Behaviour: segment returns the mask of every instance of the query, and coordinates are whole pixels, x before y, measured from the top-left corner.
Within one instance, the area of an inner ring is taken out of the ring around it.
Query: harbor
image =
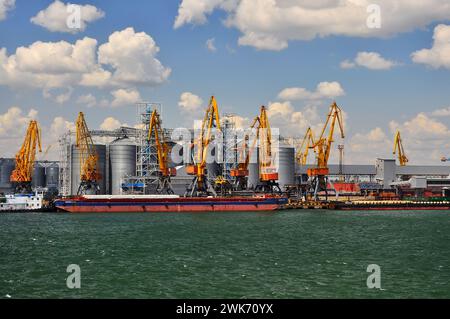
[[[30,122],[23,145],[15,159],[1,159],[0,212],[14,211],[95,212],[168,212],[272,211],[292,209],[363,210],[448,210],[450,194],[450,166],[444,165],[427,166],[409,165],[400,132],[396,132],[393,152],[394,158],[375,160],[375,165],[344,165],[344,144],[334,145],[336,130],[340,133],[340,138],[344,139],[342,110],[335,102],[331,104],[320,137],[315,136],[310,127],[302,140],[278,135],[272,131],[265,106],[260,107],[260,112],[247,129],[237,128],[234,115],[221,116],[217,100],[213,95],[205,111],[205,116],[200,129],[187,131],[193,135],[187,140],[179,141],[173,139],[176,129],[162,127],[161,104],[141,103],[136,105],[141,129],[122,127],[113,131],[101,131],[89,130],[84,114],[80,112],[76,122],[76,128],[60,137],[60,161],[39,161],[35,159],[42,151],[40,127],[36,121]],[[339,164],[328,164],[332,152],[339,154]],[[100,139],[107,142],[103,144],[94,143]]]

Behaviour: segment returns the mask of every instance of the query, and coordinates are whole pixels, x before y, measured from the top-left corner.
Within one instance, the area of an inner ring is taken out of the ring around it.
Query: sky
[[[43,146],[52,145],[51,159],[57,156],[57,137],[68,129],[73,129],[78,112],[84,112],[90,129],[113,129],[123,125],[136,126],[136,101],[162,102],[163,123],[168,127],[191,127],[193,120],[202,118],[210,96],[215,94],[221,113],[234,113],[242,127],[258,114],[261,104],[268,107],[271,126],[279,128],[284,136],[302,137],[310,125],[317,134],[324,122],[330,105],[334,100],[343,109],[345,116],[345,139],[335,141],[345,145],[345,163],[363,164],[374,163],[377,157],[392,157],[394,133],[400,129],[410,164],[440,164],[440,156],[450,156],[450,5],[448,0],[319,0],[152,0],[115,1],[73,0],[77,7],[71,7],[67,1],[39,0],[0,0],[0,157],[12,157],[20,147],[29,119],[37,119],[41,125]],[[336,161],[336,150],[331,161]]]

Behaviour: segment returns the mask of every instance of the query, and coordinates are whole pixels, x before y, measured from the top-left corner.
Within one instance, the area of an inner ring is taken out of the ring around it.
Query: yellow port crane
[[[396,155],[397,153],[400,166],[406,166],[406,165],[409,161],[405,153],[401,136],[400,131],[397,131],[395,135],[394,142],[393,154]]]
[[[76,144],[75,144],[79,151],[80,163],[80,183],[77,194],[80,195],[93,192],[98,194],[99,188],[98,182],[103,178],[99,172],[98,163],[98,155],[90,133],[85,120],[83,112],[80,112],[76,122]]]
[[[158,185],[156,191],[161,194],[161,193],[174,194],[174,192],[171,183],[171,176],[176,176],[176,168],[169,168],[169,147],[163,132],[161,119],[159,114],[156,109],[152,113],[151,117],[149,130],[148,135],[148,141],[152,141],[153,137],[157,151],[159,169],[158,176]]]
[[[36,120],[32,120],[29,124],[22,147],[16,155],[15,160],[15,168],[10,176],[10,180],[15,186],[17,192],[30,192],[34,165],[36,156],[36,148],[40,152],[42,152],[41,141],[41,135],[39,126]]]
[[[276,188],[280,193],[281,191],[278,184],[278,176],[277,169],[273,166],[272,142],[272,138],[271,129],[268,116],[267,114],[267,110],[265,106],[261,106],[259,120],[258,138],[260,149],[259,155],[260,155],[259,167],[260,171],[260,185],[258,185],[256,189],[266,192],[271,192]]]
[[[332,145],[334,141],[334,136],[336,121],[338,124],[341,138],[345,138],[342,111],[340,107],[334,101],[328,114],[327,119],[321,132],[320,136],[310,148],[314,149],[316,153],[316,166],[307,170],[307,173],[311,180],[312,191],[314,195],[314,200],[318,200],[318,192],[324,190],[327,196],[327,181],[329,173],[328,162],[331,153]]]
[[[260,174],[260,184],[255,188],[259,189],[264,188],[269,191],[273,191],[274,186],[280,189],[276,181],[278,180],[278,174],[272,164],[272,139],[270,126],[265,106],[261,106],[259,115],[255,117],[250,127],[250,129],[244,137],[242,147],[240,153],[240,160],[236,168],[231,170],[230,174],[234,179],[234,186],[239,189],[243,189],[247,188],[247,180],[249,173],[248,167],[250,162],[250,158],[258,140],[260,147],[259,151],[260,158],[259,162]],[[253,140],[251,146],[249,146],[250,134],[256,128],[256,136]]]
[[[306,133],[300,146],[297,151],[296,158],[299,165],[304,166],[307,164],[308,154],[309,156],[309,151],[314,144],[315,146],[314,135],[311,127],[309,127]]]
[[[217,196],[216,192],[208,179],[206,167],[208,154],[208,148],[212,140],[212,133],[213,129],[221,131],[219,112],[216,98],[212,95],[202,123],[200,134],[194,142],[193,146],[194,150],[194,163],[186,166],[186,171],[189,175],[193,175],[194,177],[191,183],[188,187],[185,195],[190,196],[212,195]]]
[[[247,189],[247,180],[249,173],[248,167],[250,162],[250,158],[256,145],[256,143],[259,137],[259,129],[261,125],[260,116],[256,116],[251,124],[249,129],[244,136],[242,143],[242,146],[240,150],[239,162],[236,168],[231,169],[230,174],[234,179],[234,184],[235,188],[240,189]],[[250,135],[256,128],[256,135],[252,142],[252,146],[249,146],[250,139]]]

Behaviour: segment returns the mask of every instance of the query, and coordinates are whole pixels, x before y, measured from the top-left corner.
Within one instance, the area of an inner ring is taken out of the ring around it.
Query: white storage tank
[[[248,189],[255,189],[258,185],[260,183],[259,156],[259,148],[254,148],[251,153],[248,168],[249,173],[248,177],[247,184]]]
[[[278,182],[281,190],[284,190],[284,187],[288,185],[295,185],[295,148],[288,146],[280,146],[276,155],[277,156],[278,174],[279,179]]]
[[[121,188],[122,178],[127,175],[132,176],[136,176],[136,164],[137,146],[128,138],[124,138],[115,141],[111,143],[109,147],[110,173],[111,195],[119,195],[121,192]]]

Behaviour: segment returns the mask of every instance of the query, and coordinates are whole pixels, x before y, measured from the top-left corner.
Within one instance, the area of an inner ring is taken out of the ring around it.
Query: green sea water
[[[0,214],[0,298],[450,298],[450,212],[341,212],[319,211],[284,211],[275,213],[138,214]],[[81,268],[81,289],[70,289],[66,287],[67,266],[75,263]],[[381,270],[381,289],[368,289],[366,282],[368,275],[367,266],[371,264],[378,264]]]

